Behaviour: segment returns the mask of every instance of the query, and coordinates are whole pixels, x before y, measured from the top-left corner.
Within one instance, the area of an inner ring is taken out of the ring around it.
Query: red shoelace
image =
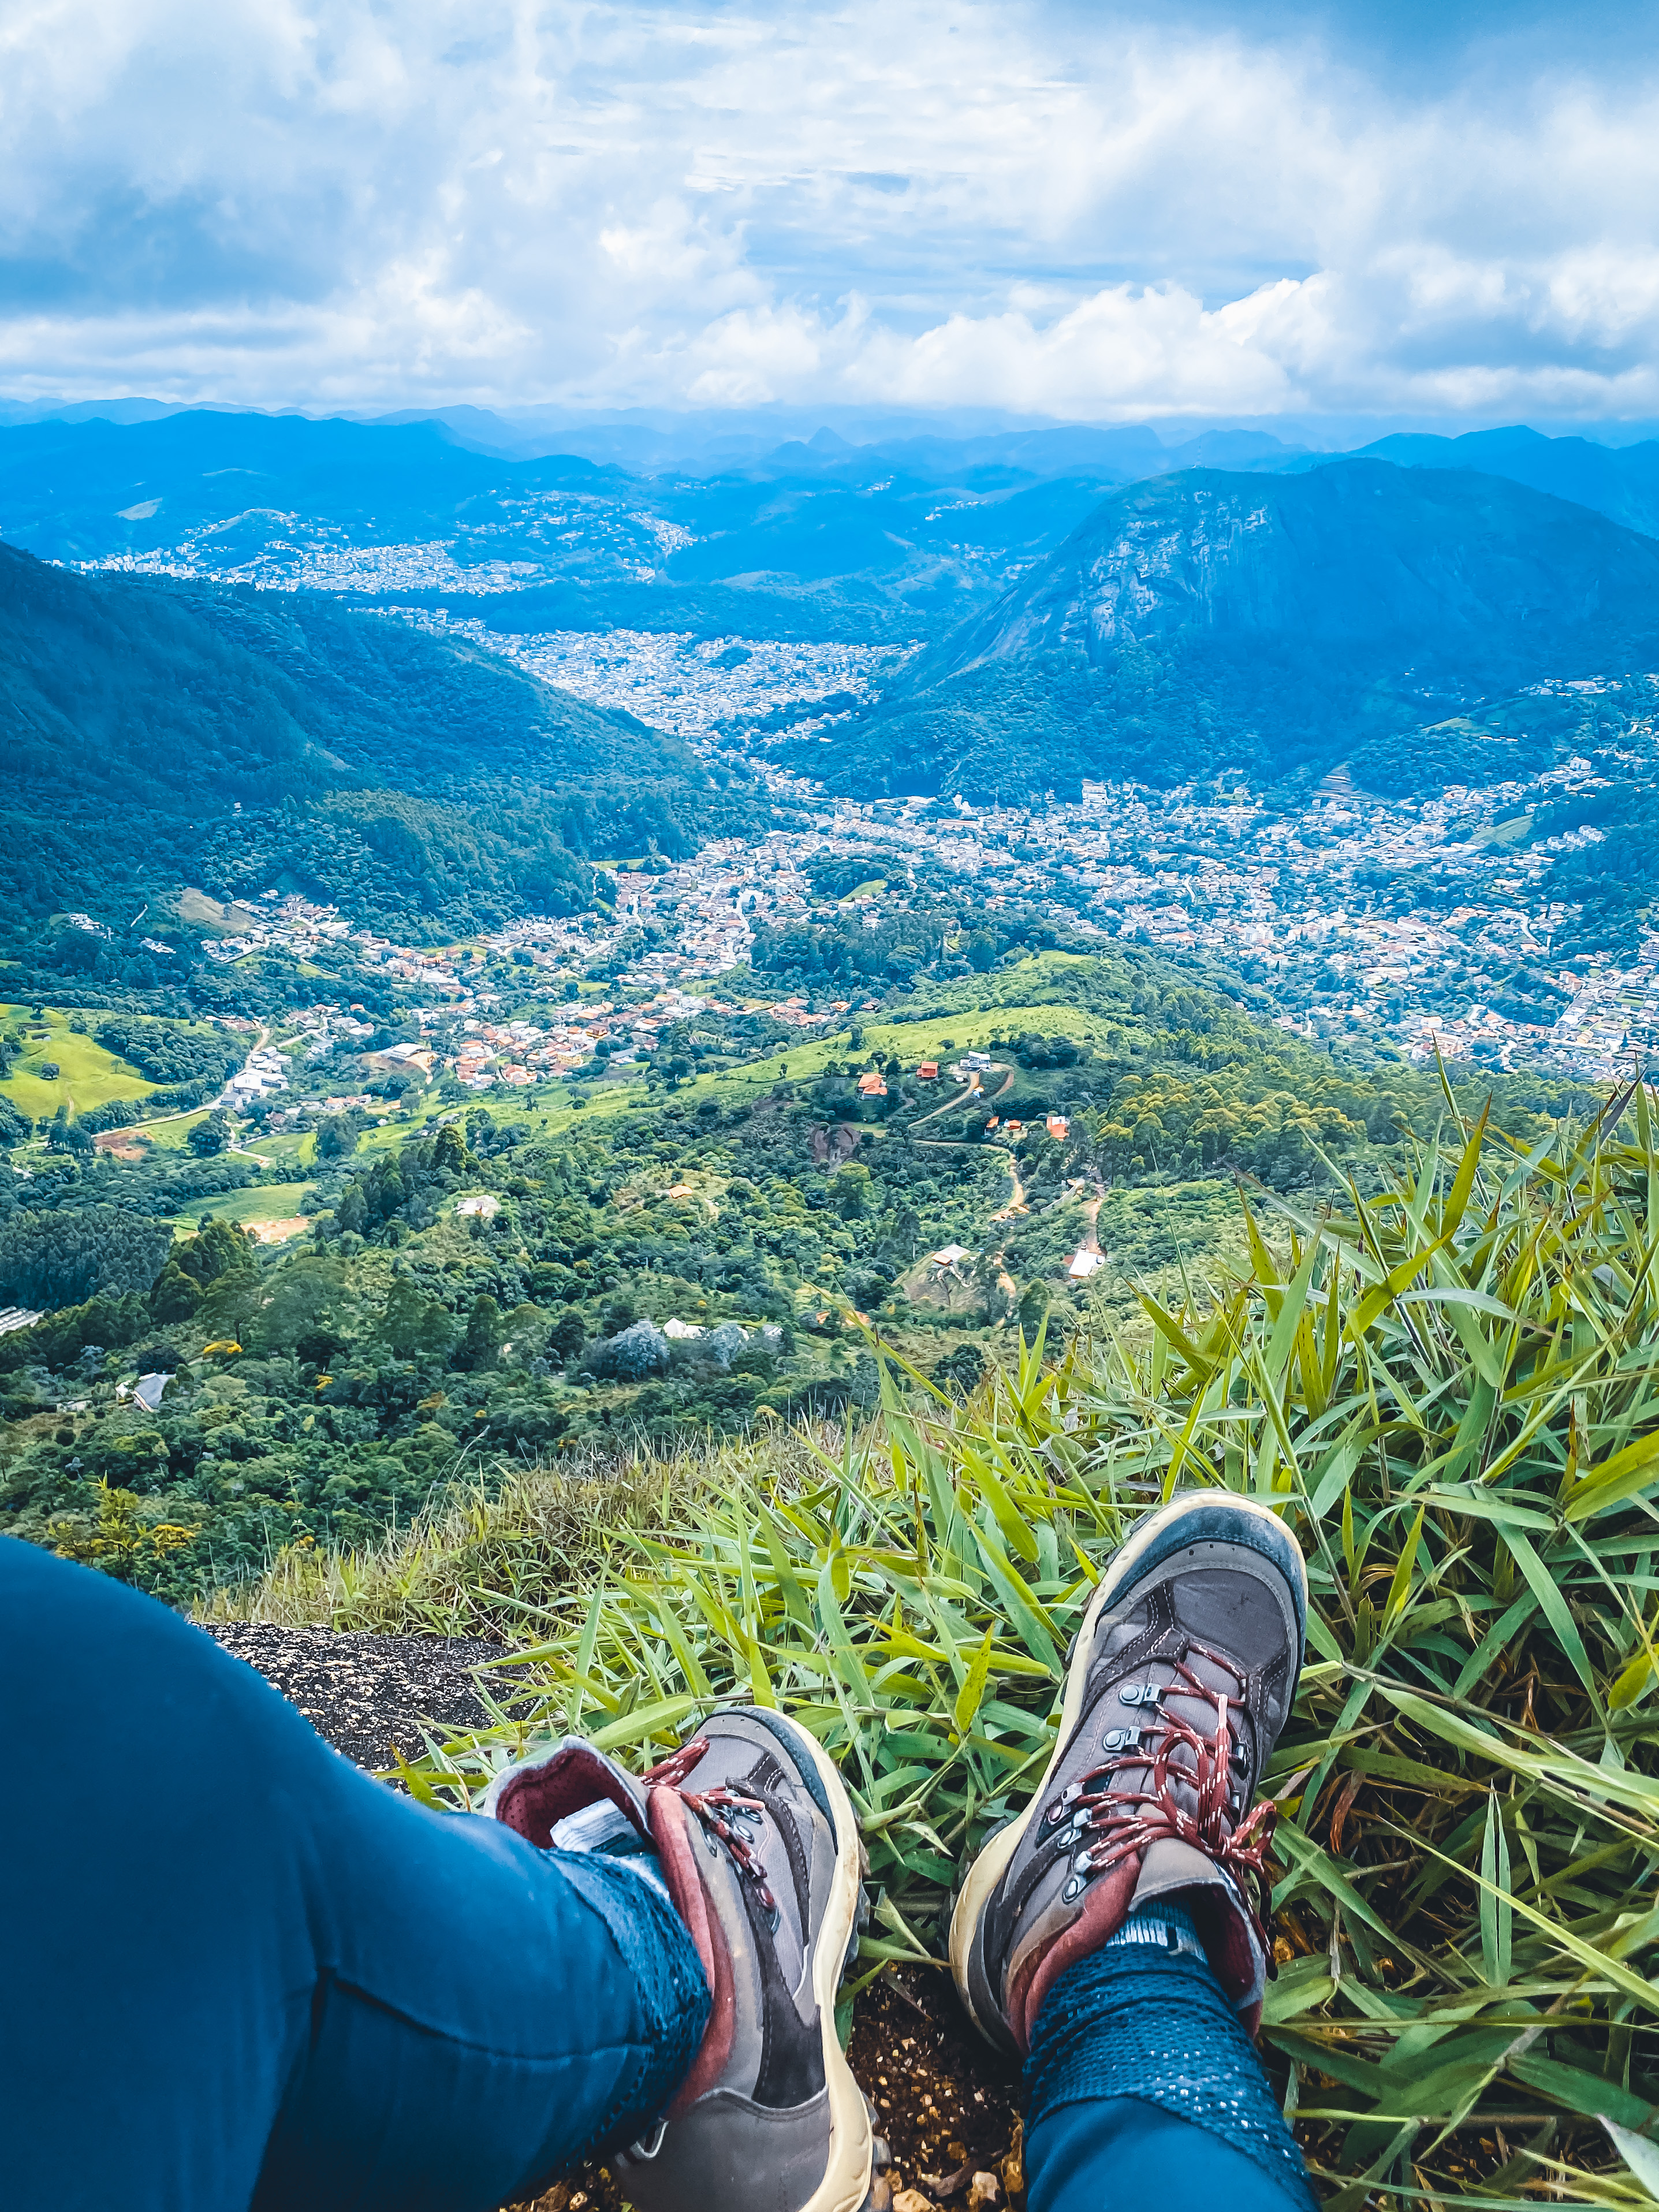
[[[726,1817],[730,1812],[747,1812],[764,1818],[769,1809],[763,1802],[721,1786],[702,1793],[685,1789],[685,1780],[709,1749],[708,1740],[698,1738],[688,1742],[641,1778],[645,1787],[665,1787],[675,1790],[692,1813],[726,1844],[741,1875],[757,1885],[757,1901],[774,1915],[779,1911],[763,1865],[747,1841]]]
[[[1189,1844],[1234,1875],[1263,1946],[1267,1949],[1265,1857],[1273,1836],[1278,1809],[1265,1800],[1236,1826],[1232,1825],[1231,1771],[1232,1735],[1227,1694],[1212,1689],[1182,1661],[1173,1662],[1177,1680],[1157,1692],[1158,1734],[1151,1749],[1141,1745],[1141,1729],[1122,1731],[1130,1741],[1115,1756],[1072,1782],[1044,1812],[1043,1828],[1055,1832],[1065,1813],[1072,1813],[1071,1843],[1097,1836],[1073,1860],[1071,1881],[1082,1886],[1156,1842],[1172,1839]],[[1218,1713],[1215,1735],[1207,1737],[1179,1716],[1161,1709],[1170,1692],[1204,1698]],[[1090,1788],[1127,1765],[1149,1769],[1144,1786],[1131,1790]],[[1187,1649],[1231,1671],[1231,1662],[1206,1647],[1193,1643]],[[1189,1812],[1176,1798],[1177,1784],[1192,1792],[1196,1808]],[[1192,1768],[1172,1764],[1176,1752],[1184,1749],[1192,1754]]]

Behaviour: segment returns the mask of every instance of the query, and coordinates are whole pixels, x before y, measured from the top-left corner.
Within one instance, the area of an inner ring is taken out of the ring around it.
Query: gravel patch
[[[358,1765],[374,1771],[391,1765],[395,1750],[410,1757],[421,1751],[422,1723],[463,1728],[484,1725],[487,1717],[469,1668],[501,1655],[498,1646],[477,1638],[401,1638],[313,1627],[294,1628],[254,1624],[229,1624],[206,1630],[222,1647],[254,1668],[306,1716],[325,1740]]]

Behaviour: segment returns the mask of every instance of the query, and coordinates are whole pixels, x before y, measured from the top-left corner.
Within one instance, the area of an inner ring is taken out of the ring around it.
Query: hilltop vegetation
[[[1651,2150],[1659,2087],[1647,2031],[1655,2014],[1655,1654],[1650,1622],[1659,1325],[1651,1255],[1659,1231],[1659,1155],[1645,1095],[1624,1093],[1595,1127],[1533,1147],[1455,1117],[1379,1192],[1343,1191],[1329,1212],[1267,1204],[1243,1220],[1249,1255],[1213,1286],[1146,1309],[1139,1331],[1081,1342],[1054,1367],[1030,1350],[960,1404],[916,1391],[839,1449],[723,1454],[700,1468],[642,1463],[593,1510],[634,1522],[625,1540],[590,1535],[567,1571],[521,1480],[498,1525],[486,1505],[390,1549],[374,1571],[329,1578],[290,1557],[265,1595],[279,1613],[307,1599],[353,1626],[380,1625],[413,1595],[435,1622],[471,1626],[527,1607],[535,1645],[514,1663],[514,1717],[412,1759],[410,1786],[459,1808],[529,1743],[574,1726],[641,1766],[714,1699],[751,1697],[795,1714],[842,1769],[882,1902],[842,2006],[892,1967],[939,1955],[960,1869],[1035,1788],[1048,1753],[1065,1656],[1104,1562],[1174,1486],[1229,1489],[1273,1507],[1307,1557],[1310,1644],[1294,1709],[1266,1773],[1273,1954],[1261,2039],[1318,2183],[1340,2202],[1414,2189],[1435,2204],[1632,2203]]]

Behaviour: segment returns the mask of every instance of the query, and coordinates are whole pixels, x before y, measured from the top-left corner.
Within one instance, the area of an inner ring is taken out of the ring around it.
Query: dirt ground
[[[962,2012],[946,1974],[892,1971],[860,1998],[848,2053],[855,2075],[877,2112],[878,2134],[891,2160],[884,2177],[890,2201],[913,2191],[930,2203],[963,2207],[977,2175],[988,2174],[997,2185],[996,2199],[988,2200],[981,2182],[978,2203],[1019,2211],[1024,2202],[1016,2074],[981,2042]],[[586,2169],[544,2193],[525,2212],[622,2212],[625,2202],[605,2168]],[[914,2204],[900,2204],[900,2212],[918,2212]],[[878,2189],[871,2212],[882,2205]]]
[[[129,1129],[96,1133],[93,1139],[94,1149],[125,1162],[143,1160],[149,1148],[148,1140],[136,1136]]]
[[[303,1233],[311,1227],[311,1218],[295,1215],[281,1220],[256,1222],[249,1224],[249,1230],[255,1242],[263,1244],[281,1243]]]
[[[423,1722],[453,1727],[483,1726],[487,1719],[470,1668],[500,1654],[497,1647],[477,1639],[405,1638],[307,1628],[234,1623],[208,1631],[222,1646],[259,1672],[310,1720],[319,1734],[356,1763],[374,1771],[388,1767],[398,1752],[411,1757],[422,1749]]]

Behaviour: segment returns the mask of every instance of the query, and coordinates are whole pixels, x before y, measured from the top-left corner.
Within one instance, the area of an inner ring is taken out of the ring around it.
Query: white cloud
[[[1282,369],[1251,337],[1246,300],[1210,313],[1193,295],[1174,285],[1139,289],[1126,285],[1102,290],[1041,325],[1017,310],[980,318],[957,315],[911,339],[875,332],[848,362],[845,381],[860,398],[892,398],[912,405],[985,404],[1022,413],[1088,416],[1186,410],[1273,414],[1297,397]]]
[[[21,0],[0,20],[0,380],[14,395],[132,391],[270,404],[881,402],[990,406],[1077,418],[1316,410],[1659,412],[1659,258],[1650,241],[1659,170],[1659,99],[1638,51],[1584,70],[1572,19],[1505,64],[1502,40],[1400,83],[1365,56],[1276,31],[1183,29],[1171,18],[984,0],[597,8],[573,0]]]

